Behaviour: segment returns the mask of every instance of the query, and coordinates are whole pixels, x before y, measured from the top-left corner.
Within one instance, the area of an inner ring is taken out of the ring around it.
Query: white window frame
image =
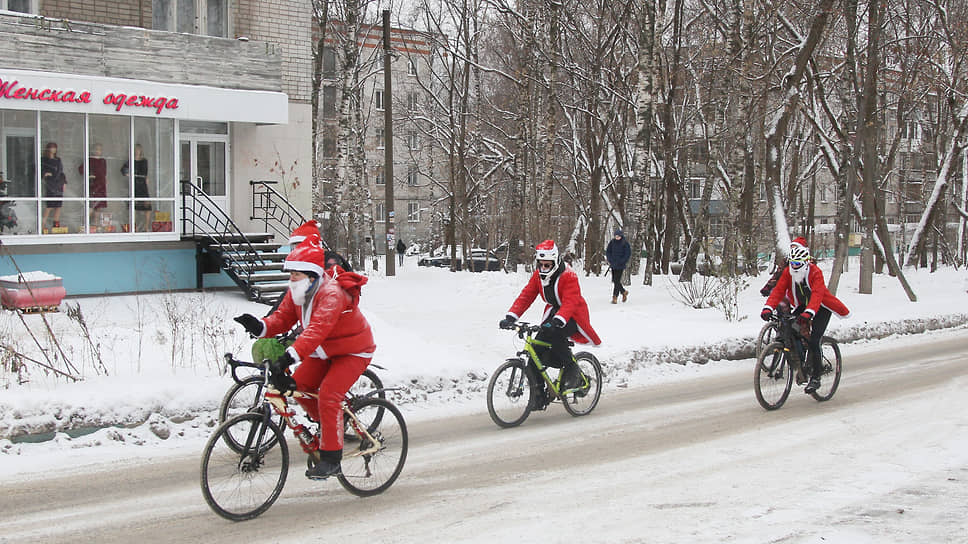
[[[416,76],[417,72],[416,61],[412,58],[407,58],[407,74],[411,76]]]
[[[408,149],[415,150],[419,149],[419,139],[418,134],[416,130],[410,130],[407,135]]]
[[[374,96],[375,106],[376,111],[385,111],[384,90],[375,90]]]
[[[385,202],[381,201],[375,201],[375,214],[374,221],[380,223],[385,223],[386,219],[386,215]]]
[[[416,92],[410,91],[407,95],[407,112],[413,112],[417,111],[418,107],[418,103],[419,101]]]
[[[420,222],[420,206],[419,201],[408,201],[408,222],[412,223],[416,223]]]
[[[416,187],[418,184],[418,169],[416,165],[412,164],[408,166],[407,177],[407,186],[412,187]]]
[[[375,129],[376,141],[376,149],[385,149],[386,142],[385,133],[385,129],[381,127]]]
[[[212,0],[224,2],[225,10],[225,28],[223,29],[224,35],[212,35],[208,34],[208,4],[209,0],[192,0],[194,9],[194,19],[193,34],[220,37],[231,37],[232,21],[232,2],[229,0]],[[169,28],[154,29],[161,30],[172,32],[178,32],[177,27],[177,8],[178,0],[157,0],[167,2]],[[153,0],[152,4],[153,10],[155,7],[155,3]],[[7,0],[0,0],[1,3]]]
[[[385,175],[383,169],[381,168],[376,172],[375,179],[375,184],[378,186],[384,186],[385,184]]]

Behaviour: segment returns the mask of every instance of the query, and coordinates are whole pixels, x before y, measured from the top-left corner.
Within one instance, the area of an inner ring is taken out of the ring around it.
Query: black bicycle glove
[[[262,336],[263,328],[263,322],[250,314],[244,314],[234,318],[234,321],[240,323],[251,336],[256,337]]]
[[[513,316],[507,316],[502,320],[501,320],[499,324],[499,328],[504,329],[511,329],[516,320]]]
[[[288,367],[296,362],[288,351],[283,353],[280,357],[269,362],[268,368],[270,375],[270,382],[280,393],[284,394],[289,391],[296,391],[296,382],[287,371]]]

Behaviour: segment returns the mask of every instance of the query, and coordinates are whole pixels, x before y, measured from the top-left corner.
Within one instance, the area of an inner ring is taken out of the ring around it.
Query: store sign
[[[94,100],[90,91],[81,91],[21,86],[18,80],[13,81],[0,79],[0,95],[3,99],[88,104]],[[142,95],[108,92],[102,100],[103,104],[115,106],[115,111],[121,112],[124,107],[141,107],[154,109],[156,114],[160,114],[164,109],[175,109],[179,107],[177,98],[161,96],[146,96]]]

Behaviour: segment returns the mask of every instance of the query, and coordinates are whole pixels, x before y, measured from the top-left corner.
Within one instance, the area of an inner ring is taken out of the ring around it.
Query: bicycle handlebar
[[[527,335],[531,335],[540,331],[542,326],[538,325],[533,325],[527,322],[517,321],[505,330],[511,330],[516,332],[519,338],[523,339]]]
[[[224,353],[224,359],[226,363],[231,369],[231,373],[233,380],[237,383],[241,384],[244,381],[238,377],[237,372],[238,368],[241,367],[254,368],[259,370],[261,374],[266,375],[266,371],[268,366],[268,358],[261,363],[255,363],[236,359],[232,353]]]

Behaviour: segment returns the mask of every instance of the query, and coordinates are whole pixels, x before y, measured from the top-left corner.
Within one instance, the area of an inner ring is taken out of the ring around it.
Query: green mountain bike
[[[532,411],[546,409],[549,404],[560,400],[566,411],[575,417],[587,415],[597,406],[601,393],[603,374],[601,365],[595,356],[587,352],[574,353],[573,359],[580,371],[576,387],[564,389],[562,382],[562,372],[558,371],[553,379],[549,374],[548,368],[542,361],[536,349],[551,348],[549,343],[532,338],[541,327],[518,321],[511,327],[525,343],[523,350],[517,353],[517,357],[506,360],[494,373],[489,382],[487,392],[487,404],[489,415],[497,425],[504,428],[517,426],[524,422]]]

